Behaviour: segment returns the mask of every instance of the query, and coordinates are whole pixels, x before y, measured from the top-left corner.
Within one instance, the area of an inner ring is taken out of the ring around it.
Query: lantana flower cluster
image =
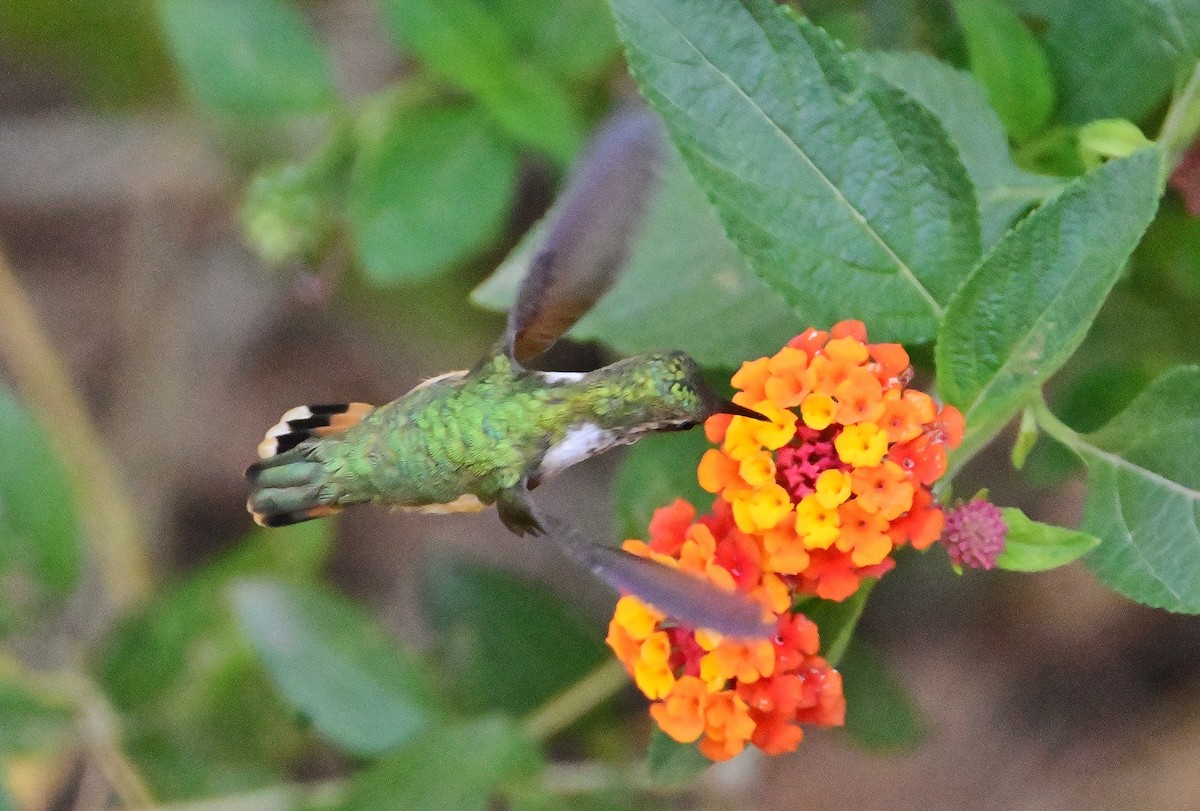
[[[705,453],[697,470],[700,485],[716,496],[710,513],[697,519],[693,507],[681,500],[657,510],[649,526],[649,542],[626,540],[625,549],[709,579],[723,589],[742,591],[763,604],[764,617],[777,625],[773,640],[741,640],[677,624],[631,595],[619,600],[606,640],[652,704],[650,714],[666,734],[683,743],[695,742],[713,761],[733,757],[751,743],[771,755],[794,750],[803,737],[801,725],[832,726],[843,724],[845,707],[840,676],[820,654],[817,626],[792,608],[805,595],[840,601],[854,593],[865,578],[880,576],[893,567],[892,550],[906,544],[923,550],[940,537],[946,520],[930,488],[946,469],[946,452],[961,441],[964,420],[956,408],[938,405],[928,394],[906,387],[912,376],[908,355],[899,344],[869,344],[862,322],[845,321],[826,331],[808,329],[773,356],[746,362],[732,378],[735,402],[764,416],[765,420],[719,414],[706,421],[706,435],[717,447]]]

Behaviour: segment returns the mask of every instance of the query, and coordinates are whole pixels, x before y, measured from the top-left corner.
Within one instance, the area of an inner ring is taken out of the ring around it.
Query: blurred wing
[[[740,593],[721,590],[710,581],[615,548],[592,545],[581,550],[581,557],[594,573],[618,590],[635,596],[685,625],[710,629],[724,635],[743,638],[767,638],[776,632],[775,624],[763,622],[763,605]]]
[[[655,187],[664,137],[659,120],[647,110],[617,116],[601,128],[576,168],[545,229],[545,241],[534,256],[509,315],[502,348],[522,366],[547,349],[582,316],[611,287],[637,235],[646,206]]]
[[[710,629],[724,635],[743,638],[765,638],[775,634],[776,624],[764,622],[762,605],[743,594],[724,591],[705,579],[626,552],[622,550],[582,541],[571,526],[556,518],[543,513],[534,505],[533,510],[538,522],[569,555],[582,563],[601,579],[621,592],[631,594],[685,625]]]

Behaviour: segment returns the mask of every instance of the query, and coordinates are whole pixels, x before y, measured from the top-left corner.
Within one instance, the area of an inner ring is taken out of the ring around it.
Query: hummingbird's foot
[[[538,516],[538,509],[532,501],[526,482],[523,480],[514,487],[501,491],[497,497],[496,504],[500,519],[508,530],[519,536],[529,535],[538,536],[547,535],[547,529]]]

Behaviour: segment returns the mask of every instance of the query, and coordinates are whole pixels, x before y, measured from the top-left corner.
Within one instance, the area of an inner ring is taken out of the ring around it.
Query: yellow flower
[[[732,501],[734,518],[738,528],[745,532],[750,533],[772,529],[792,510],[792,504],[788,492],[776,483],[756,489]]]
[[[826,508],[816,495],[809,495],[802,499],[796,509],[796,531],[802,538],[806,547],[810,549],[825,549],[831,546],[839,534],[840,520],[837,508]]]
[[[847,500],[851,493],[851,477],[841,470],[832,468],[822,472],[818,477],[815,484],[815,496],[820,505],[831,510]]]
[[[633,596],[624,596],[617,603],[614,613],[614,621],[625,630],[630,637],[639,641],[647,639],[653,632],[657,624],[663,619],[665,615]]]
[[[761,451],[740,461],[739,468],[739,475],[746,484],[756,487],[775,482],[775,464],[771,453],[767,451]]]
[[[855,467],[872,467],[880,464],[888,449],[888,435],[871,422],[862,422],[845,427],[835,440],[835,447],[839,457],[842,461]]]
[[[815,430],[823,430],[833,422],[837,409],[837,403],[830,396],[823,394],[810,394],[801,404],[801,414],[804,424]]]
[[[669,665],[671,646],[668,635],[663,631],[657,631],[649,636],[641,645],[641,657],[634,667],[634,677],[638,686],[647,697],[654,699],[664,698],[670,693],[675,684],[675,677]]]

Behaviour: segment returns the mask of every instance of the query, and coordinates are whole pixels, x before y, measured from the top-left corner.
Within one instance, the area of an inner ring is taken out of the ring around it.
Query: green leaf
[[[16,811],[16,805],[10,797],[7,789],[1,781],[0,783],[0,811]]]
[[[1125,157],[1152,144],[1136,125],[1124,119],[1103,119],[1090,122],[1078,130],[1078,146],[1082,162],[1090,169],[1099,165],[1104,158]]]
[[[865,607],[866,602],[877,580],[866,580],[853,595],[840,602],[813,597],[802,600],[797,607],[798,611],[817,624],[819,631],[820,653],[832,666],[837,667],[851,645],[854,631]]]
[[[845,729],[850,738],[864,748],[875,751],[911,750],[919,744],[923,736],[922,726],[918,712],[906,690],[895,679],[889,671],[883,658],[872,648],[856,640],[848,648],[839,667],[843,680],[843,689],[847,709]]]
[[[1081,124],[1098,118],[1124,118],[1139,122],[1166,96],[1182,69],[1190,71],[1200,53],[1200,4],[1193,0],[1069,0],[1053,18],[1046,36],[1047,55],[1058,81],[1058,96],[1062,100],[1061,115],[1070,123]]]
[[[933,336],[947,300],[979,256],[978,216],[968,176],[943,130],[930,113],[906,95],[848,59],[823,31],[766,0],[611,0],[635,79],[652,106],[662,115],[690,170],[707,192],[734,243],[750,259],[755,272],[784,295],[806,324],[825,325],[850,316],[865,319],[877,339],[919,341]]]
[[[157,799],[169,803],[249,790],[284,780],[299,758],[312,751],[315,742],[282,698],[230,614],[223,587],[232,578],[264,573],[299,582],[313,582],[325,566],[331,543],[331,521],[322,521],[275,529],[255,529],[239,544],[169,588],[121,622],[105,644],[97,669],[102,690],[121,714],[124,750],[134,759]]]
[[[481,4],[501,21],[510,34],[516,52],[528,55],[530,59],[562,80],[571,81],[587,79],[613,60],[617,46],[613,21],[603,0],[481,0]]]
[[[1042,426],[1078,453],[1087,467],[1089,491],[1081,529],[1100,538],[1100,546],[1084,560],[1092,571],[1111,588],[1140,603],[1179,612],[1200,613],[1200,469],[1195,460],[1200,457],[1200,366],[1178,367],[1158,378],[1123,411],[1098,432],[1080,437],[1051,420]]]
[[[1037,423],[1032,411],[1026,408],[1022,413],[1016,439],[1013,444],[1010,456],[1013,467],[1018,470],[1022,469],[1039,436]]]
[[[83,563],[83,550],[79,525],[66,472],[52,450],[46,433],[0,381],[0,568],[13,567],[36,584],[38,590],[60,599],[68,593],[79,577]]]
[[[550,76],[534,65],[521,59],[517,47],[503,26],[476,0],[384,0],[384,15],[395,41],[423,62],[433,73],[474,96],[499,124],[515,138],[563,162],[570,161],[582,143],[583,129],[581,119],[562,89]]]
[[[364,145],[352,169],[348,197],[348,212],[355,242],[366,273],[378,284],[422,282],[440,270],[484,248],[499,235],[515,191],[518,163],[512,147],[475,106],[431,106],[400,111],[379,138]]]
[[[431,688],[420,661],[393,641],[365,613],[345,599],[313,588],[261,580],[244,580],[230,588],[237,619],[289,704],[310,719],[318,730],[349,753],[368,755],[401,746],[426,729],[434,712]]]
[[[159,11],[165,38],[193,95],[203,104],[222,113],[268,115],[317,112],[331,105],[335,96],[324,54],[308,23],[294,7],[281,0],[160,0]]]
[[[992,106],[1015,139],[1023,140],[1039,132],[1047,122],[1055,103],[1055,90],[1047,59],[1040,45],[1013,10],[998,0],[955,0],[954,6],[964,34],[972,72],[986,90]]]
[[[122,710],[140,708],[162,695],[180,679],[195,648],[205,635],[230,625],[220,592],[230,579],[259,573],[301,582],[310,581],[324,568],[332,543],[331,522],[323,521],[267,530],[256,527],[239,545],[174,586],[163,591],[149,603],[121,621],[106,642],[99,664],[101,684],[112,701]]]
[[[713,762],[702,754],[694,743],[686,744],[678,743],[656,726],[652,729],[646,759],[646,764],[649,775],[655,782],[666,785],[676,784],[691,780],[705,771]]]
[[[1018,216],[1060,190],[1063,184],[1058,179],[1030,173],[1018,168],[1011,158],[1003,125],[988,102],[981,87],[970,75],[924,54],[888,52],[857,55],[866,67],[914,98],[936,116],[957,149],[974,185],[980,217],[982,243],[985,254],[1003,236]]]
[[[1002,512],[1007,531],[1004,548],[996,562],[998,568],[1011,571],[1030,572],[1044,571],[1065,565],[1079,558],[1099,545],[1100,540],[1093,535],[1031,520],[1020,509],[1006,507]]]
[[[626,356],[669,348],[687,351],[703,365],[735,368],[745,359],[771,354],[808,325],[775,292],[750,272],[744,259],[725,236],[719,218],[673,148],[665,155],[660,184],[647,207],[644,224],[617,283],[569,333],[577,340],[599,340]],[[529,232],[494,274],[474,291],[471,299],[480,306],[500,310],[509,309],[533,256],[545,239],[545,220]],[[697,329],[697,324],[720,324],[720,329]]]
[[[936,346],[938,388],[946,400],[963,410],[969,432],[956,458],[967,458],[993,436],[1029,399],[1078,347],[1134,248],[1155,213],[1162,186],[1162,152],[1156,147],[1110,162],[1072,184],[1017,225],[982,262],[952,300]]]
[[[72,722],[72,708],[67,701],[46,695],[14,681],[0,680],[0,754],[33,752],[68,740]]]
[[[481,566],[462,564],[432,566],[423,579],[422,597],[427,613],[439,632],[450,642],[451,667],[456,671],[455,687],[465,694],[466,703],[474,710],[495,709],[520,714],[533,710],[561,690],[579,680],[606,659],[609,653],[600,640],[600,628],[574,614],[546,588],[522,579]]]
[[[540,753],[511,720],[501,716],[435,726],[395,753],[379,761],[355,779],[355,784],[343,807],[344,811],[394,811],[398,809],[436,809],[440,811],[485,811],[503,784],[529,778],[541,768]]]
[[[169,691],[143,707],[122,713],[122,748],[136,764],[155,797],[166,804],[245,791],[285,781],[298,761],[314,752],[316,742],[304,731],[292,711],[284,705],[251,650],[226,617],[221,623],[208,631],[190,649],[183,669]]]
[[[673,503],[679,497],[693,504],[699,514],[706,512],[713,502],[713,495],[703,490],[697,482],[697,467],[704,452],[712,447],[701,428],[687,432],[645,438],[626,451],[619,468],[615,484],[616,505],[619,531],[622,538],[646,538],[647,528],[655,510]]]

